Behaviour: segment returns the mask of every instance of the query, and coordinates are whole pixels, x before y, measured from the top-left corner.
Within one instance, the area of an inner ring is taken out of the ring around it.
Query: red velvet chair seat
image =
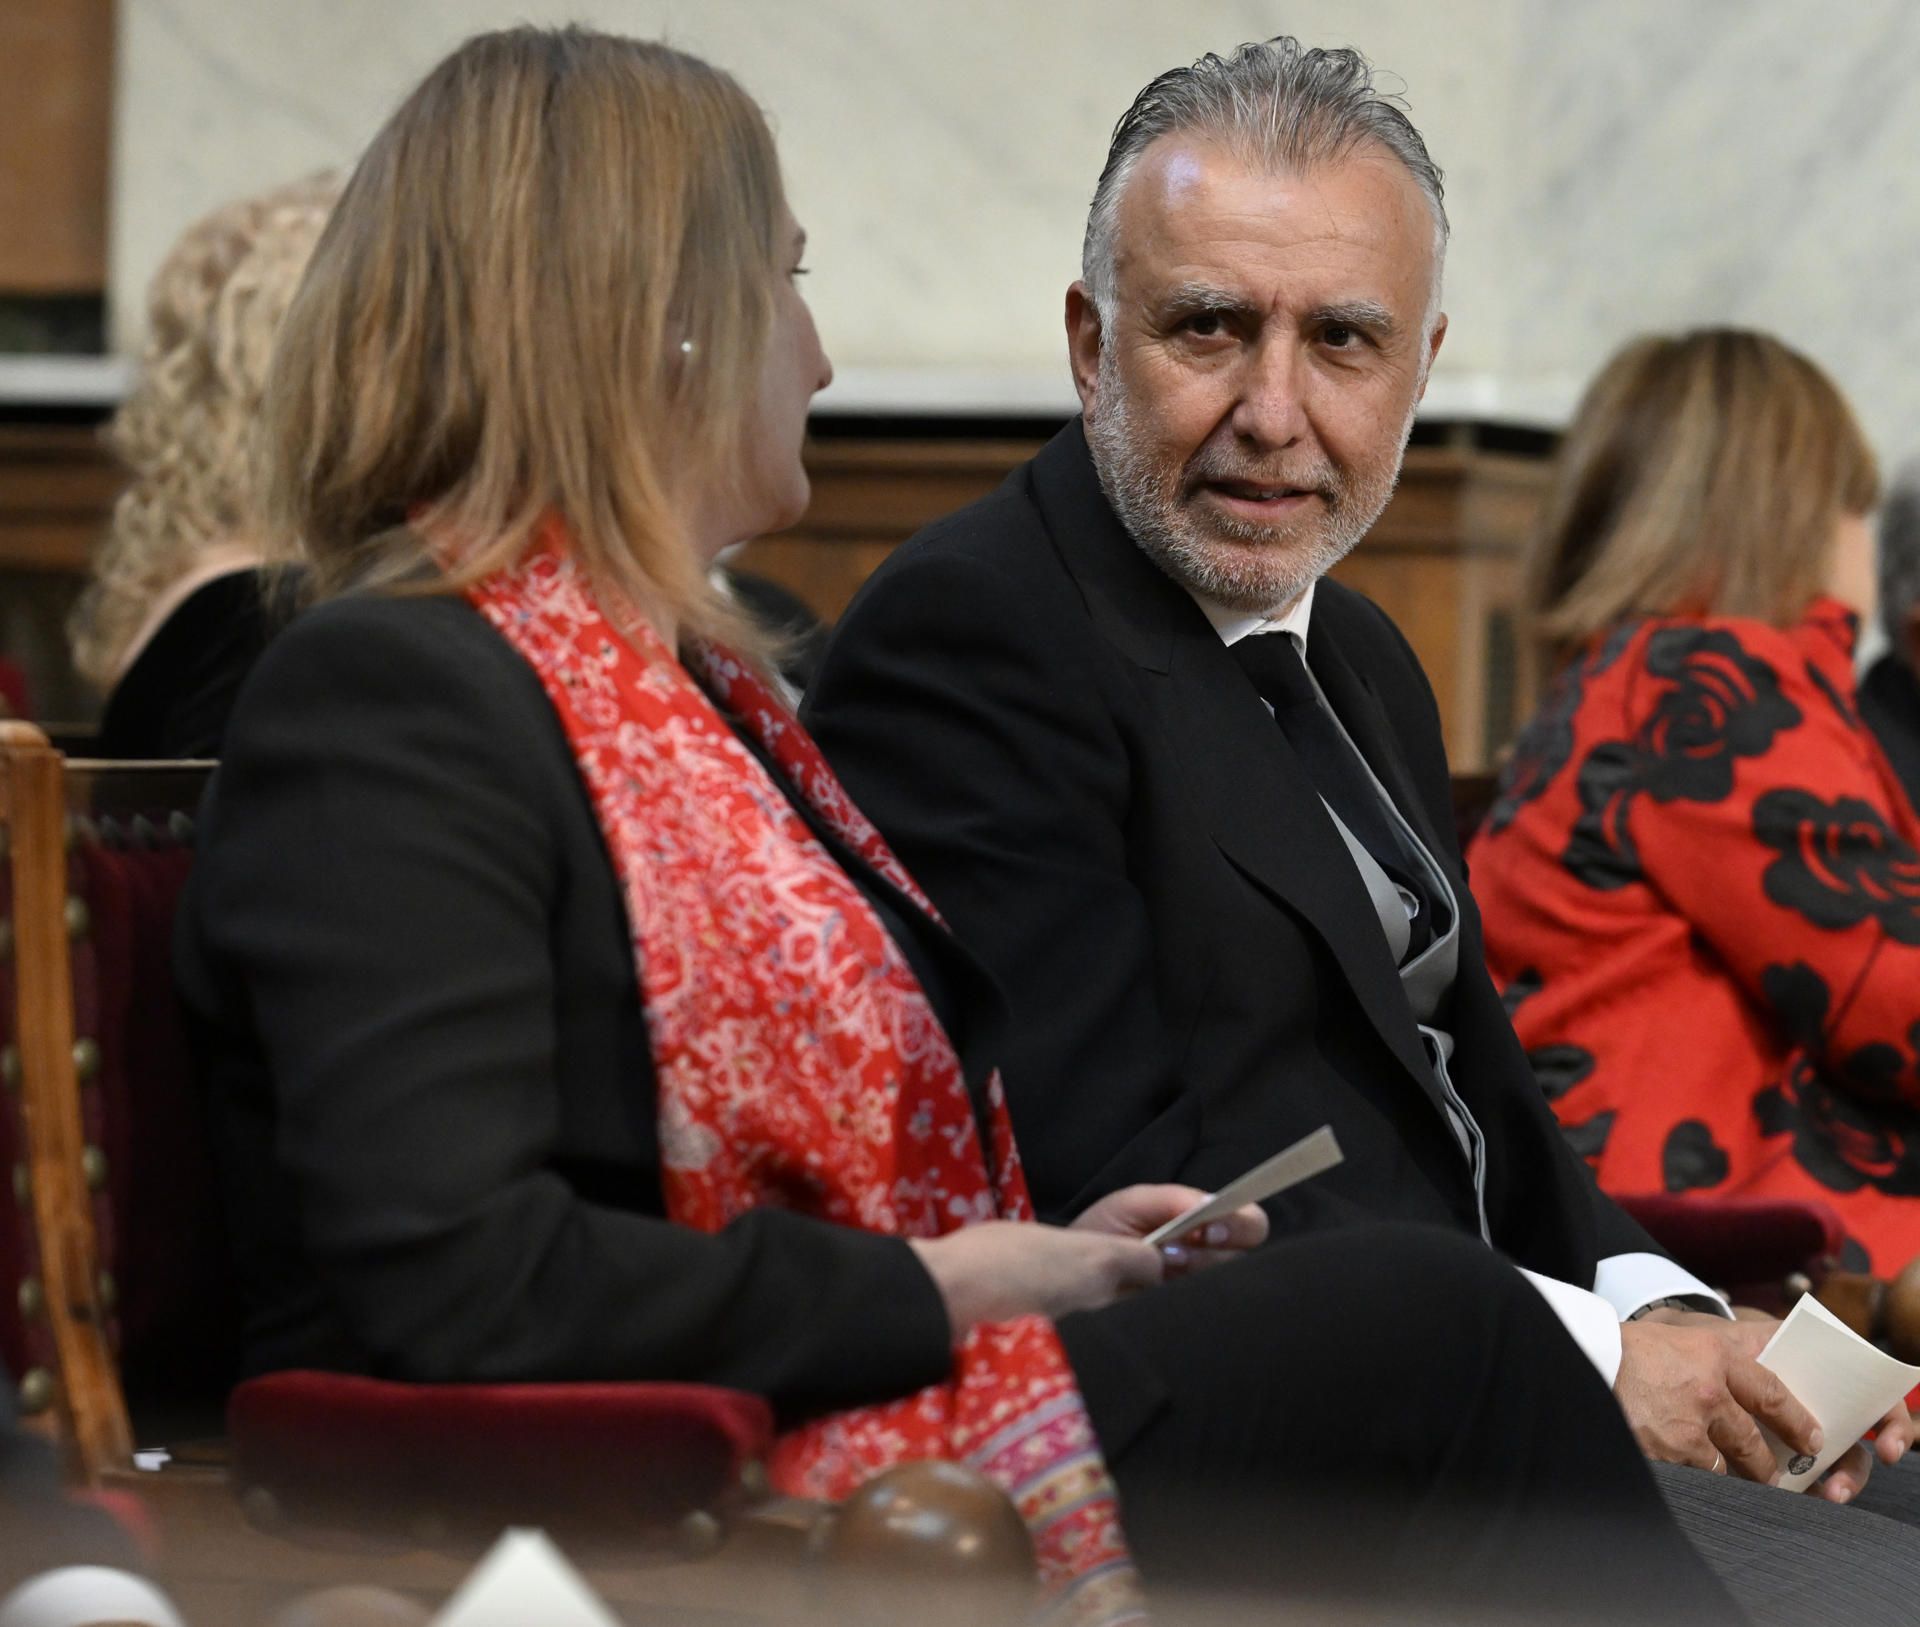
[[[497,1531],[503,1524],[532,1523],[559,1530],[631,1537],[692,1512],[724,1507],[748,1466],[766,1454],[774,1434],[770,1407],[758,1396],[697,1384],[542,1383],[423,1385],[296,1370],[252,1379],[237,1387],[228,1404],[228,1427],[236,1478],[242,1488],[269,1492],[277,1513],[292,1523],[370,1531],[402,1538],[421,1529]]]
[[[1808,1199],[1737,1197],[1702,1198],[1659,1194],[1620,1198],[1621,1205],[1680,1263],[1714,1287],[1735,1289],[1768,1284],[1776,1291],[1795,1272],[1815,1278],[1838,1258],[1844,1235],[1840,1219],[1830,1207]]]

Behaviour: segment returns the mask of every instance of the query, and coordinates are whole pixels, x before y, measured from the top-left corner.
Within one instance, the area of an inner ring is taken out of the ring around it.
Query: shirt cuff
[[[1610,1389],[1618,1373],[1622,1355],[1621,1318],[1614,1306],[1600,1295],[1522,1268],[1516,1268],[1537,1289],[1573,1339],[1592,1362]]]
[[[1645,1251],[1609,1256],[1598,1263],[1593,1291],[1613,1306],[1622,1322],[1652,1303],[1663,1298],[1684,1298],[1698,1311],[1731,1319],[1731,1310],[1724,1298],[1667,1257]]]

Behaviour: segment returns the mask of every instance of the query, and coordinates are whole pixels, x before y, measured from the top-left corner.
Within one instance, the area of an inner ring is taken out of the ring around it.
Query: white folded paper
[[[1811,1295],[1802,1295],[1760,1355],[1758,1362],[1772,1370],[1818,1421],[1824,1436],[1824,1448],[1817,1457],[1797,1456],[1763,1425],[1763,1433],[1783,1471],[1781,1487],[1798,1492],[1815,1483],[1826,1470],[1920,1380],[1920,1367],[1905,1365],[1857,1335]]]
[[[1146,1236],[1144,1241],[1157,1246],[1220,1219],[1249,1204],[1260,1203],[1342,1162],[1344,1157],[1331,1127],[1324,1125],[1241,1176]]]
[[[545,1534],[538,1529],[514,1528],[504,1532],[433,1621],[432,1627],[551,1627],[621,1627],[617,1619]]]

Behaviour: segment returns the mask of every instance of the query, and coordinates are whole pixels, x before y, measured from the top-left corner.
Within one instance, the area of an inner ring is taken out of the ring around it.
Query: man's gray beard
[[[1132,403],[1108,357],[1103,351],[1098,384],[1099,412],[1084,425],[1100,483],[1127,532],[1157,566],[1180,585],[1224,608],[1247,614],[1269,612],[1289,604],[1351,551],[1382,513],[1398,479],[1399,454],[1386,478],[1356,487],[1325,463],[1308,476],[1326,506],[1319,524],[1301,534],[1303,528],[1243,521],[1222,513],[1201,517],[1179,503],[1183,470],[1165,471],[1151,462],[1133,431]],[[1402,451],[1413,422],[1411,410],[1399,440]]]

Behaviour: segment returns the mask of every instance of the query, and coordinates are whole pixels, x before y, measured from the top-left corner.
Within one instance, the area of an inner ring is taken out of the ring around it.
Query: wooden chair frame
[[[23,1413],[50,1420],[76,1478],[94,1488],[134,1470],[132,1432],[109,1333],[110,1315],[93,1221],[76,1047],[72,946],[79,903],[68,895],[68,773],[73,767],[32,724],[0,722],[0,821],[11,871],[18,1080],[26,1149],[26,1196],[41,1244],[39,1303],[55,1348],[59,1372],[32,1389],[51,1389],[37,1410],[27,1406],[41,1396],[23,1395]],[[137,766],[130,771],[174,780],[212,767],[169,763]]]

